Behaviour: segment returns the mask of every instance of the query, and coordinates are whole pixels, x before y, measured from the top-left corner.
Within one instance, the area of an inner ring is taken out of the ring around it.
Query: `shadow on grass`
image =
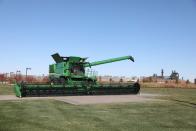
[[[175,99],[171,99],[169,100],[174,101],[182,105],[191,107],[196,108],[196,103],[191,103],[193,102],[186,101]]]

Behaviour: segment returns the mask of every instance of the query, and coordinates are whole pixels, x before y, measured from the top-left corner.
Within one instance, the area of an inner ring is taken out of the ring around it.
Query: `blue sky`
[[[24,73],[26,67],[32,67],[31,74],[39,75],[48,73],[48,67],[53,61],[50,55],[57,52],[65,56],[75,55],[85,57],[89,57],[89,61],[102,60],[102,59],[128,55],[132,55],[135,59],[135,63],[124,61],[106,65],[98,66],[94,68],[102,75],[111,74],[111,75],[140,76],[152,75],[154,73],[160,74],[162,67],[165,71],[165,75],[169,75],[172,70],[176,70],[186,79],[192,79],[196,77],[196,6],[196,0],[16,0],[0,0],[0,72],[8,72],[20,70]]]

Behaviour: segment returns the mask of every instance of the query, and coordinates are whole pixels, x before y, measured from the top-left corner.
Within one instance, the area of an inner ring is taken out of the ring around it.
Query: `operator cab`
[[[84,75],[85,73],[84,67],[83,66],[78,64],[79,65],[73,65],[71,69],[71,73],[75,75]]]

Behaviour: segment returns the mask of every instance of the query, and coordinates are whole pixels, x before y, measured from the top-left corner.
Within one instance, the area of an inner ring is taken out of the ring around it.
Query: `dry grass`
[[[141,87],[146,88],[196,88],[196,84],[193,84],[189,83],[191,84],[181,83],[177,83],[179,84],[173,83],[159,83],[151,82],[149,83],[140,83],[141,85]]]
[[[0,84],[0,95],[14,95],[13,87],[10,85],[4,84]]]

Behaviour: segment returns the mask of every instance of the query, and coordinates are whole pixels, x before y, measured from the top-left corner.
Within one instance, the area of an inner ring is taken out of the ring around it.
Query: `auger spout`
[[[124,57],[113,58],[100,61],[98,61],[90,63],[85,64],[84,67],[88,67],[100,65],[110,63],[121,61],[126,60],[130,60],[134,62],[134,58],[131,56],[122,56]]]

